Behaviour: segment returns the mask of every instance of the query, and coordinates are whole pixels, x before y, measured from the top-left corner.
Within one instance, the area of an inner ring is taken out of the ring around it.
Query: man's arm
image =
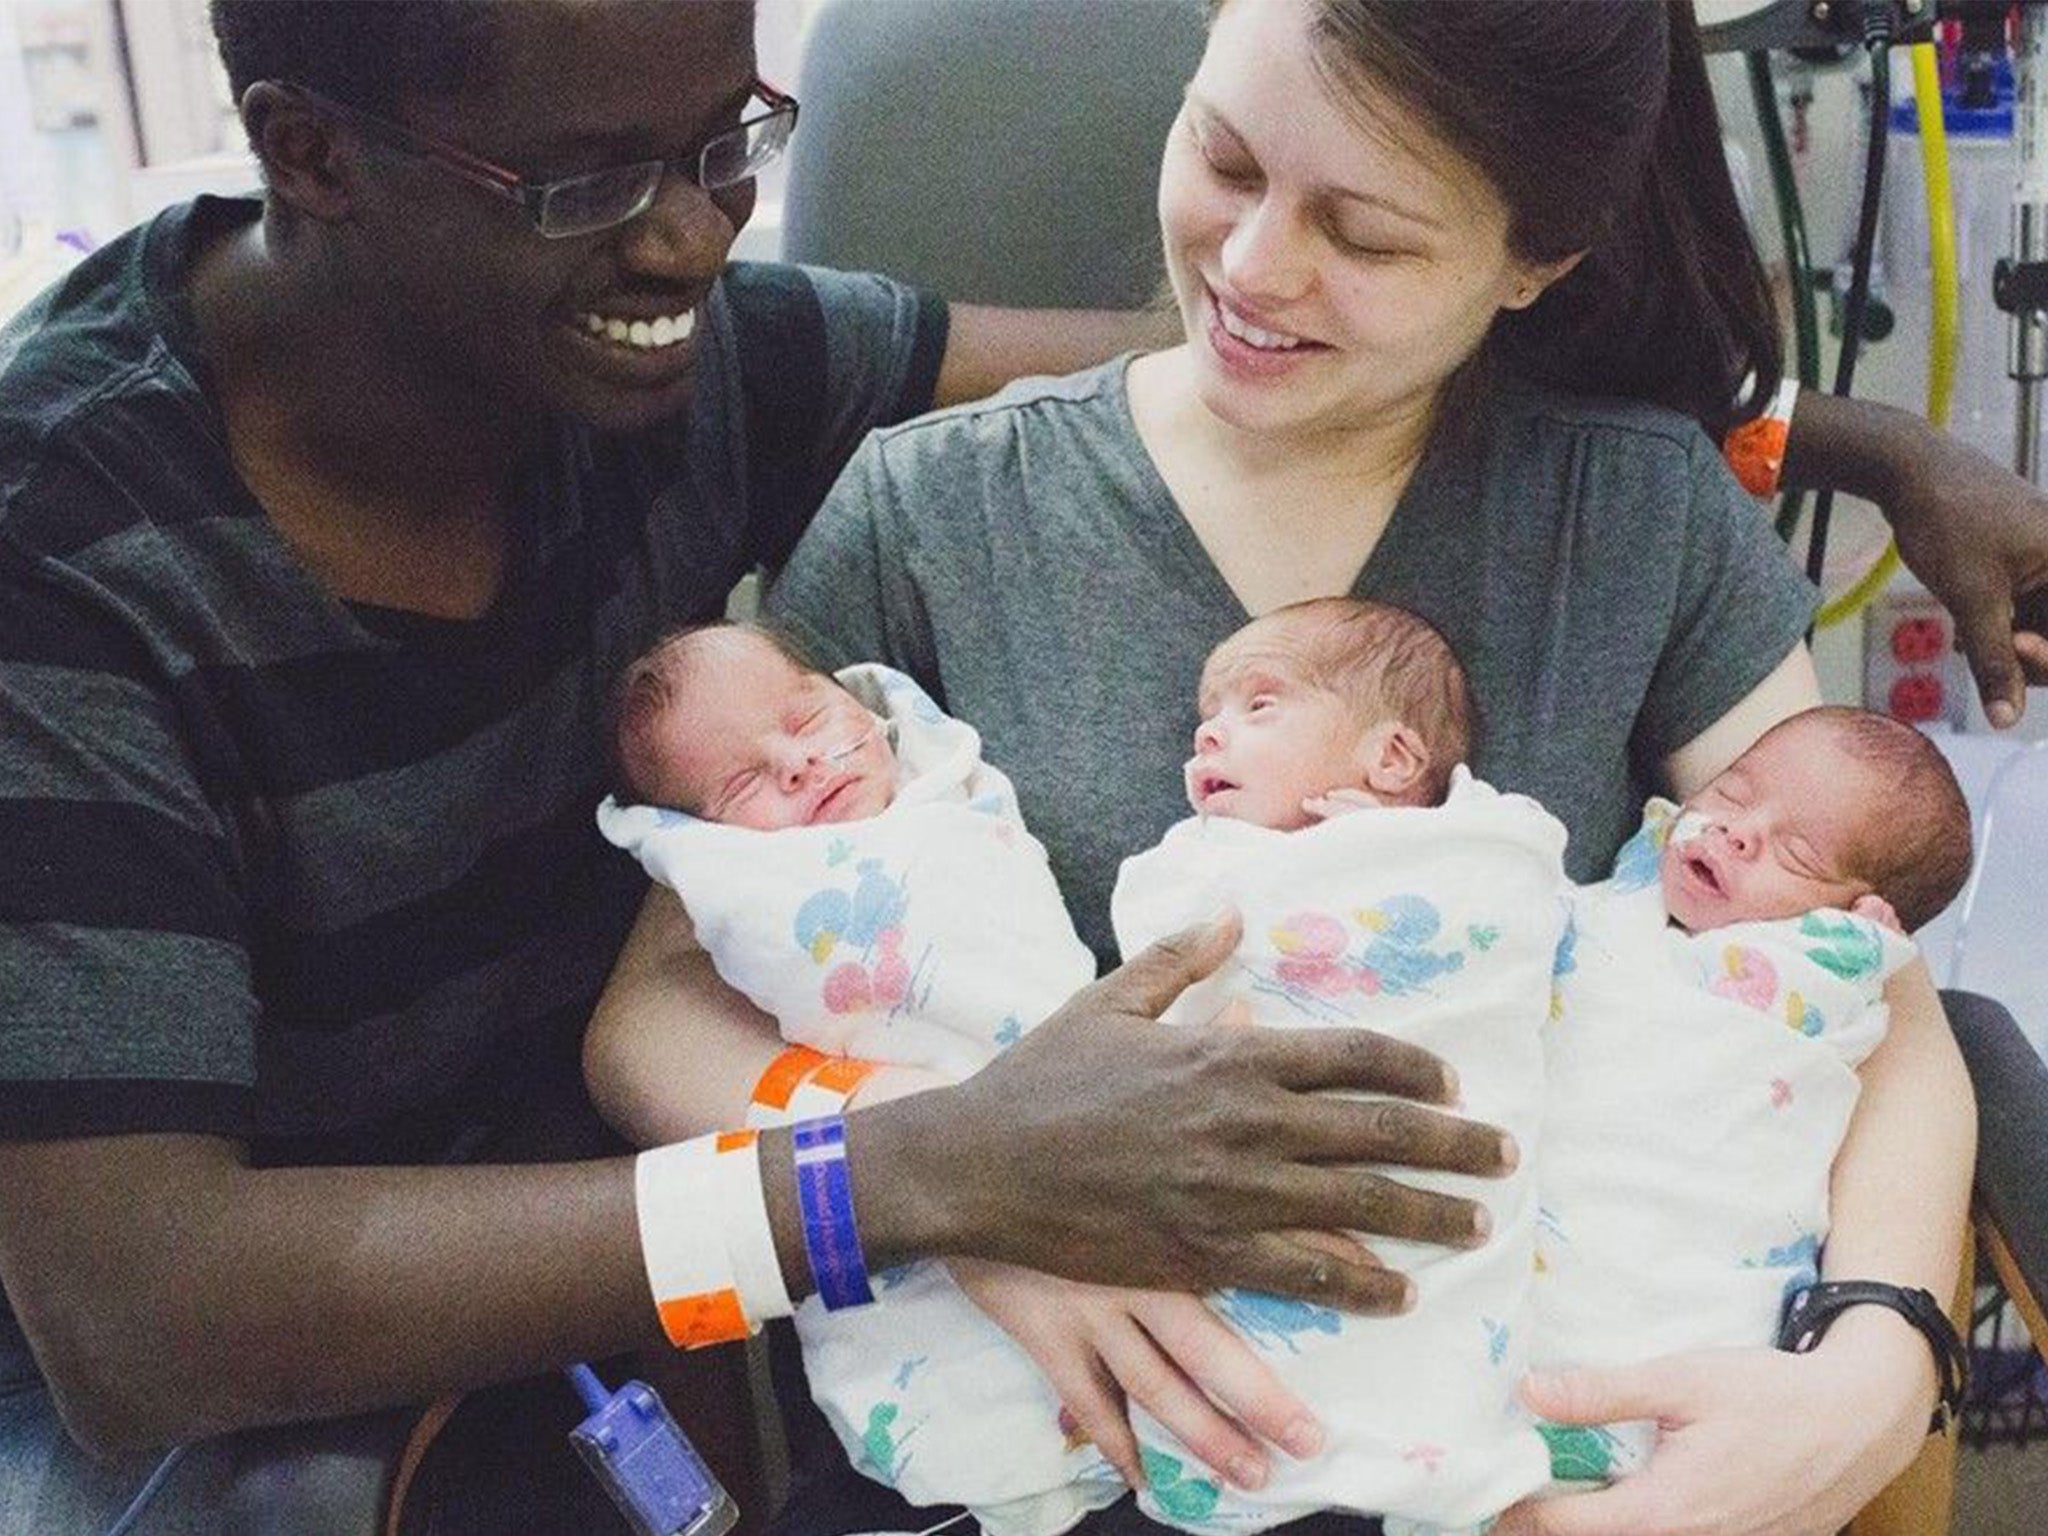
[[[1783,479],[1790,486],[1832,486],[1876,503],[1890,521],[1904,562],[1950,610],[1992,723],[2009,726],[2025,708],[2025,684],[2048,682],[2048,496],[1961,441],[1907,412],[1870,402],[1805,389],[1799,393],[1787,445]]]
[[[1178,314],[1171,310],[1131,311],[1026,310],[957,304],[949,306],[949,331],[935,390],[935,404],[942,406],[986,397],[1017,377],[1072,373],[1130,350],[1150,350],[1174,344],[1182,335]]]
[[[408,1402],[629,1347],[658,1337],[635,1236],[632,1167],[625,1159],[554,1167],[250,1170],[235,1143],[202,1136],[139,1135],[0,1145],[0,1275],[72,1435],[90,1450],[111,1454],[181,1442],[219,1431]]]
[[[652,1340],[655,1318],[640,1260],[630,1160],[547,1167],[251,1170],[233,1143],[205,1136],[136,1136],[0,1144],[0,1275],[74,1434],[102,1451],[153,1445],[236,1427],[409,1402]],[[1434,1056],[1366,1032],[1155,1027],[1158,1012],[1235,949],[1234,922],[1166,940],[1087,989],[968,1083],[863,1108],[849,1118],[848,1155],[864,1252],[877,1269],[925,1255],[964,1253],[1109,1283],[1199,1291],[1236,1283],[1373,1312],[1399,1304],[1405,1280],[1297,1240],[1291,1232],[1337,1227],[1457,1244],[1472,1239],[1473,1203],[1414,1190],[1362,1167],[1395,1163],[1498,1174],[1510,1156],[1496,1130],[1425,1109],[1454,1090]],[[768,1219],[791,1295],[809,1293],[788,1132],[764,1132],[759,1145]],[[1360,1089],[1378,1100],[1329,1098],[1324,1088]]]

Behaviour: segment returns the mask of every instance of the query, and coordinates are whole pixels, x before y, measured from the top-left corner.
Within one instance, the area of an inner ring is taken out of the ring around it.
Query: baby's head
[[[761,629],[731,623],[686,628],[666,636],[626,668],[613,691],[613,741],[619,800],[675,807],[710,821],[761,830],[866,819],[890,805],[897,785],[895,760],[881,723],[846,689],[808,664],[785,640]]]
[[[1933,918],[1953,899],[1968,877],[1972,854],[1970,812],[1952,771],[1934,742],[1910,726],[1869,711],[1828,705],[1805,711],[1777,724],[1689,801],[1661,858],[1660,879],[1668,913],[1681,926],[1694,932],[1734,922],[1792,917],[1820,907],[1852,908],[1870,895],[1889,903],[1909,933]]]
[[[1185,777],[1194,810],[1286,831],[1318,820],[1303,804],[1338,789],[1366,790],[1383,805],[1428,806],[1442,802],[1452,771],[1470,747],[1472,704],[1463,671],[1443,637],[1422,618],[1389,604],[1328,597],[1289,605],[1247,624],[1215,649],[1205,664],[1197,703],[1202,717]]]

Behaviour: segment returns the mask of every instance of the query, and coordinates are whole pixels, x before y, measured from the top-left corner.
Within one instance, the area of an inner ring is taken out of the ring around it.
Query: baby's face
[[[860,820],[877,815],[891,803],[895,788],[895,761],[881,725],[853,696],[828,677],[801,670],[760,639],[739,634],[711,665],[692,663],[664,721],[665,781],[679,787],[674,799],[708,821],[760,830]]]
[[[1352,708],[1330,691],[1313,684],[1283,660],[1267,656],[1237,659],[1226,648],[1213,657],[1205,672],[1198,702],[1203,718],[1194,735],[1194,755],[1184,769],[1189,802],[1197,814],[1221,816],[1279,830],[1296,830],[1319,820],[1305,810],[1303,801],[1364,784],[1360,747],[1365,733]]]
[[[1778,731],[1748,751],[1689,802],[1660,860],[1660,879],[1668,913],[1683,927],[1695,932],[1735,922],[1789,918],[1822,907],[1849,908],[1874,887],[1850,871],[1872,836],[1880,835],[1885,789],[1875,772],[1833,749],[1824,731],[1792,729]]]

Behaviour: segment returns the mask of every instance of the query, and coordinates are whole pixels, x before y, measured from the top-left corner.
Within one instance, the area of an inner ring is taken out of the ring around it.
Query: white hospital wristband
[[[641,1153],[635,1167],[636,1214],[650,1290],[665,1334],[677,1347],[692,1348],[749,1337],[766,1320],[793,1310],[780,1274],[762,1190],[755,1131],[716,1133]]]

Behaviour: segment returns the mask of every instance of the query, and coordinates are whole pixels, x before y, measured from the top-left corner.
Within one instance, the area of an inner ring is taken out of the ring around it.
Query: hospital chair
[[[1153,196],[1160,147],[1201,50],[1202,4],[1182,0],[826,0],[814,19],[798,90],[805,122],[793,142],[782,251],[786,259],[851,270],[875,270],[930,287],[952,299],[1019,306],[1138,307],[1156,293],[1162,276]],[[1979,1098],[1980,1130],[1973,1215],[1980,1241],[2036,1341],[2048,1342],[2048,1067],[1998,1002],[1954,990],[1943,997]],[[1939,1536],[1949,1528],[1954,1435],[1932,1439],[1917,1461],[1853,1522],[1852,1536]],[[1968,1263],[1952,1316],[1967,1330],[1972,1290]]]

